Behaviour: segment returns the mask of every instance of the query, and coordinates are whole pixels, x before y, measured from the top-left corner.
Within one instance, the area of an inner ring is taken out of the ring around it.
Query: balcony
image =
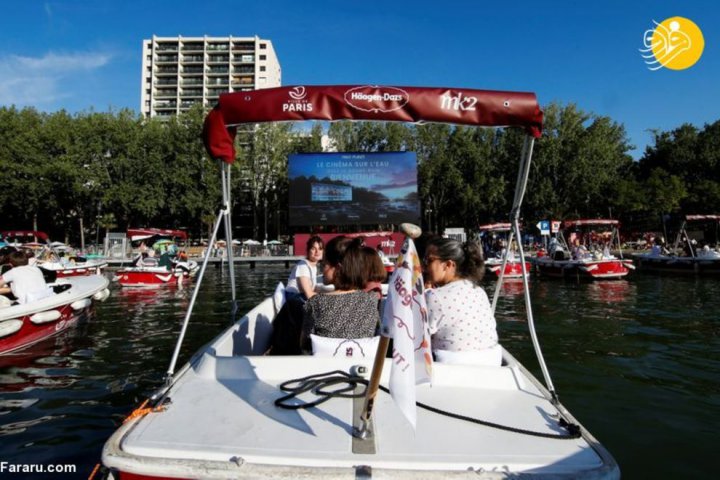
[[[214,44],[212,43],[207,45],[207,50],[210,51],[220,51],[225,52],[229,51],[229,45],[225,43]]]
[[[182,89],[181,94],[182,97],[202,97],[203,93],[202,89],[192,88],[188,89]]]
[[[255,51],[255,43],[253,42],[233,42],[232,50],[235,52],[236,51]]]
[[[229,81],[225,78],[208,78],[206,82],[206,86],[222,86],[227,87]]]
[[[183,66],[181,73],[185,75],[186,74],[191,74],[189,75],[196,74],[202,74],[203,72],[203,67],[201,66],[185,66],[184,68]]]
[[[177,74],[177,67],[156,67],[155,70],[155,74],[160,76],[164,76],[171,75],[176,76]]]
[[[159,78],[154,82],[154,86],[176,86],[177,84],[177,78],[175,77],[173,78]]]
[[[225,88],[219,88],[215,87],[217,88],[209,88],[207,89],[208,95],[206,96],[211,97],[213,97],[218,96],[223,93],[227,93],[229,89]]]
[[[183,63],[203,63],[204,61],[204,56],[202,55],[183,55],[183,60],[182,58]]]
[[[181,81],[181,85],[184,86],[200,86],[204,83],[202,78],[191,78],[189,79],[184,79]]]
[[[201,42],[191,42],[189,43],[183,43],[181,50],[183,53],[194,52],[203,52],[204,50],[204,44]]]
[[[227,64],[229,61],[229,56],[227,55],[210,55],[208,59],[208,63],[222,63]]]
[[[233,68],[233,72],[239,74],[244,74],[242,73],[250,74],[254,75],[255,70],[254,66],[248,65],[241,65],[243,66],[235,67]]]
[[[168,52],[172,52],[177,53],[178,49],[178,45],[175,43],[171,44],[158,44],[155,48],[155,52],[161,52],[165,53]]]
[[[177,102],[175,101],[156,101],[154,105],[155,110],[166,109],[176,109],[177,107]]]
[[[232,63],[236,64],[239,63],[253,63],[255,58],[254,55],[237,55],[232,58]]]
[[[156,59],[156,63],[173,63],[177,62],[179,56],[175,55],[157,55]]]
[[[209,75],[227,75],[229,72],[229,68],[225,67],[213,67],[207,69],[206,72]]]
[[[158,89],[155,93],[154,97],[157,98],[165,98],[169,97],[174,98],[177,96],[177,90],[175,89]]]

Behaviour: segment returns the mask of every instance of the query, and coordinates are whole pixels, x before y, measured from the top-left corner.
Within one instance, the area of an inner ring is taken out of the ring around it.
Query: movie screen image
[[[290,226],[360,224],[397,223],[407,222],[420,223],[420,211],[417,187],[417,160],[415,152],[384,152],[380,153],[311,153],[290,155],[288,160],[289,178],[289,210]]]

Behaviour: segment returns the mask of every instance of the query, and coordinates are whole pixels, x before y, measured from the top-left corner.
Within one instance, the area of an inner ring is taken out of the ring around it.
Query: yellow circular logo
[[[684,70],[694,65],[700,58],[704,49],[704,40],[701,29],[692,21],[683,17],[676,16],[666,19],[660,23],[654,22],[656,27],[645,32],[644,39],[645,49],[640,49],[650,70],[657,70],[664,67],[674,70]]]

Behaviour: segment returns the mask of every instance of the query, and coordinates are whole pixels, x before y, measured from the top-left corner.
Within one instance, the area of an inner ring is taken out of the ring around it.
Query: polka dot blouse
[[[426,291],[426,296],[430,331],[432,335],[432,350],[458,351],[481,350],[495,346],[498,342],[496,324],[487,295],[483,288],[477,286],[468,280],[458,280],[437,288]]]

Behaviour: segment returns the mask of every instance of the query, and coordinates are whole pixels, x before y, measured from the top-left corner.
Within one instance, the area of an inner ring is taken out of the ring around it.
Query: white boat
[[[54,335],[72,326],[77,322],[78,316],[89,309],[95,301],[103,301],[109,296],[108,281],[105,277],[98,275],[72,277],[60,280],[55,284],[60,292],[39,300],[25,304],[17,304],[13,305],[6,303],[0,307],[0,354],[5,354],[24,348],[44,339]]]
[[[12,244],[18,248],[26,248],[33,251],[36,258],[36,265],[46,270],[53,272],[57,278],[92,275],[101,274],[103,269],[107,266],[107,261],[103,259],[88,259],[74,255],[70,248],[59,242],[50,242],[48,235],[40,231],[22,230],[0,231],[0,237],[11,240]],[[23,239],[39,239],[46,243],[32,242],[27,242]]]
[[[374,402],[364,400],[362,383],[370,376],[386,387],[393,360],[383,363],[384,350],[373,360],[372,348],[336,348],[327,356],[266,356],[275,317],[284,298],[279,292],[263,301],[199,351],[176,373],[175,366],[208,260],[206,254],[164,385],[107,440],[101,459],[110,478],[201,478],[205,479],[348,478],[442,479],[449,478],[497,479],[502,478],[619,478],[619,468],[609,453],[560,404],[536,339],[526,278],[523,282],[530,332],[547,388],[503,348],[501,366],[434,363],[432,384],[416,387],[418,404],[416,428],[412,428],[389,395],[380,392]],[[445,112],[444,89],[339,86],[335,87],[285,87],[221,96],[220,106],[205,121],[206,142],[214,158],[235,158],[232,151],[223,149],[233,142],[224,127],[235,123],[320,118],[331,119],[428,120],[464,123],[459,112]],[[477,125],[516,125],[538,135],[541,115],[534,95],[458,89],[456,95],[474,98],[483,114],[465,122]],[[229,220],[229,166],[222,164],[223,202],[210,244],[214,242],[223,219],[228,237],[232,229]],[[407,95],[406,102],[395,108],[341,109],[347,98],[380,102],[403,95]],[[526,138],[517,186],[524,190],[530,165],[533,139]],[[284,113],[277,103],[298,97],[317,108]],[[358,398],[334,397],[315,405],[316,393],[339,390],[358,394]],[[308,377],[329,373],[340,378],[342,383],[321,387]],[[519,237],[519,209],[523,193],[516,193],[512,215],[513,233]],[[293,398],[287,390],[303,382],[309,390]],[[251,111],[238,118],[224,100]],[[234,276],[230,268],[232,300],[235,294]],[[306,408],[296,408],[303,402],[314,402]]]

